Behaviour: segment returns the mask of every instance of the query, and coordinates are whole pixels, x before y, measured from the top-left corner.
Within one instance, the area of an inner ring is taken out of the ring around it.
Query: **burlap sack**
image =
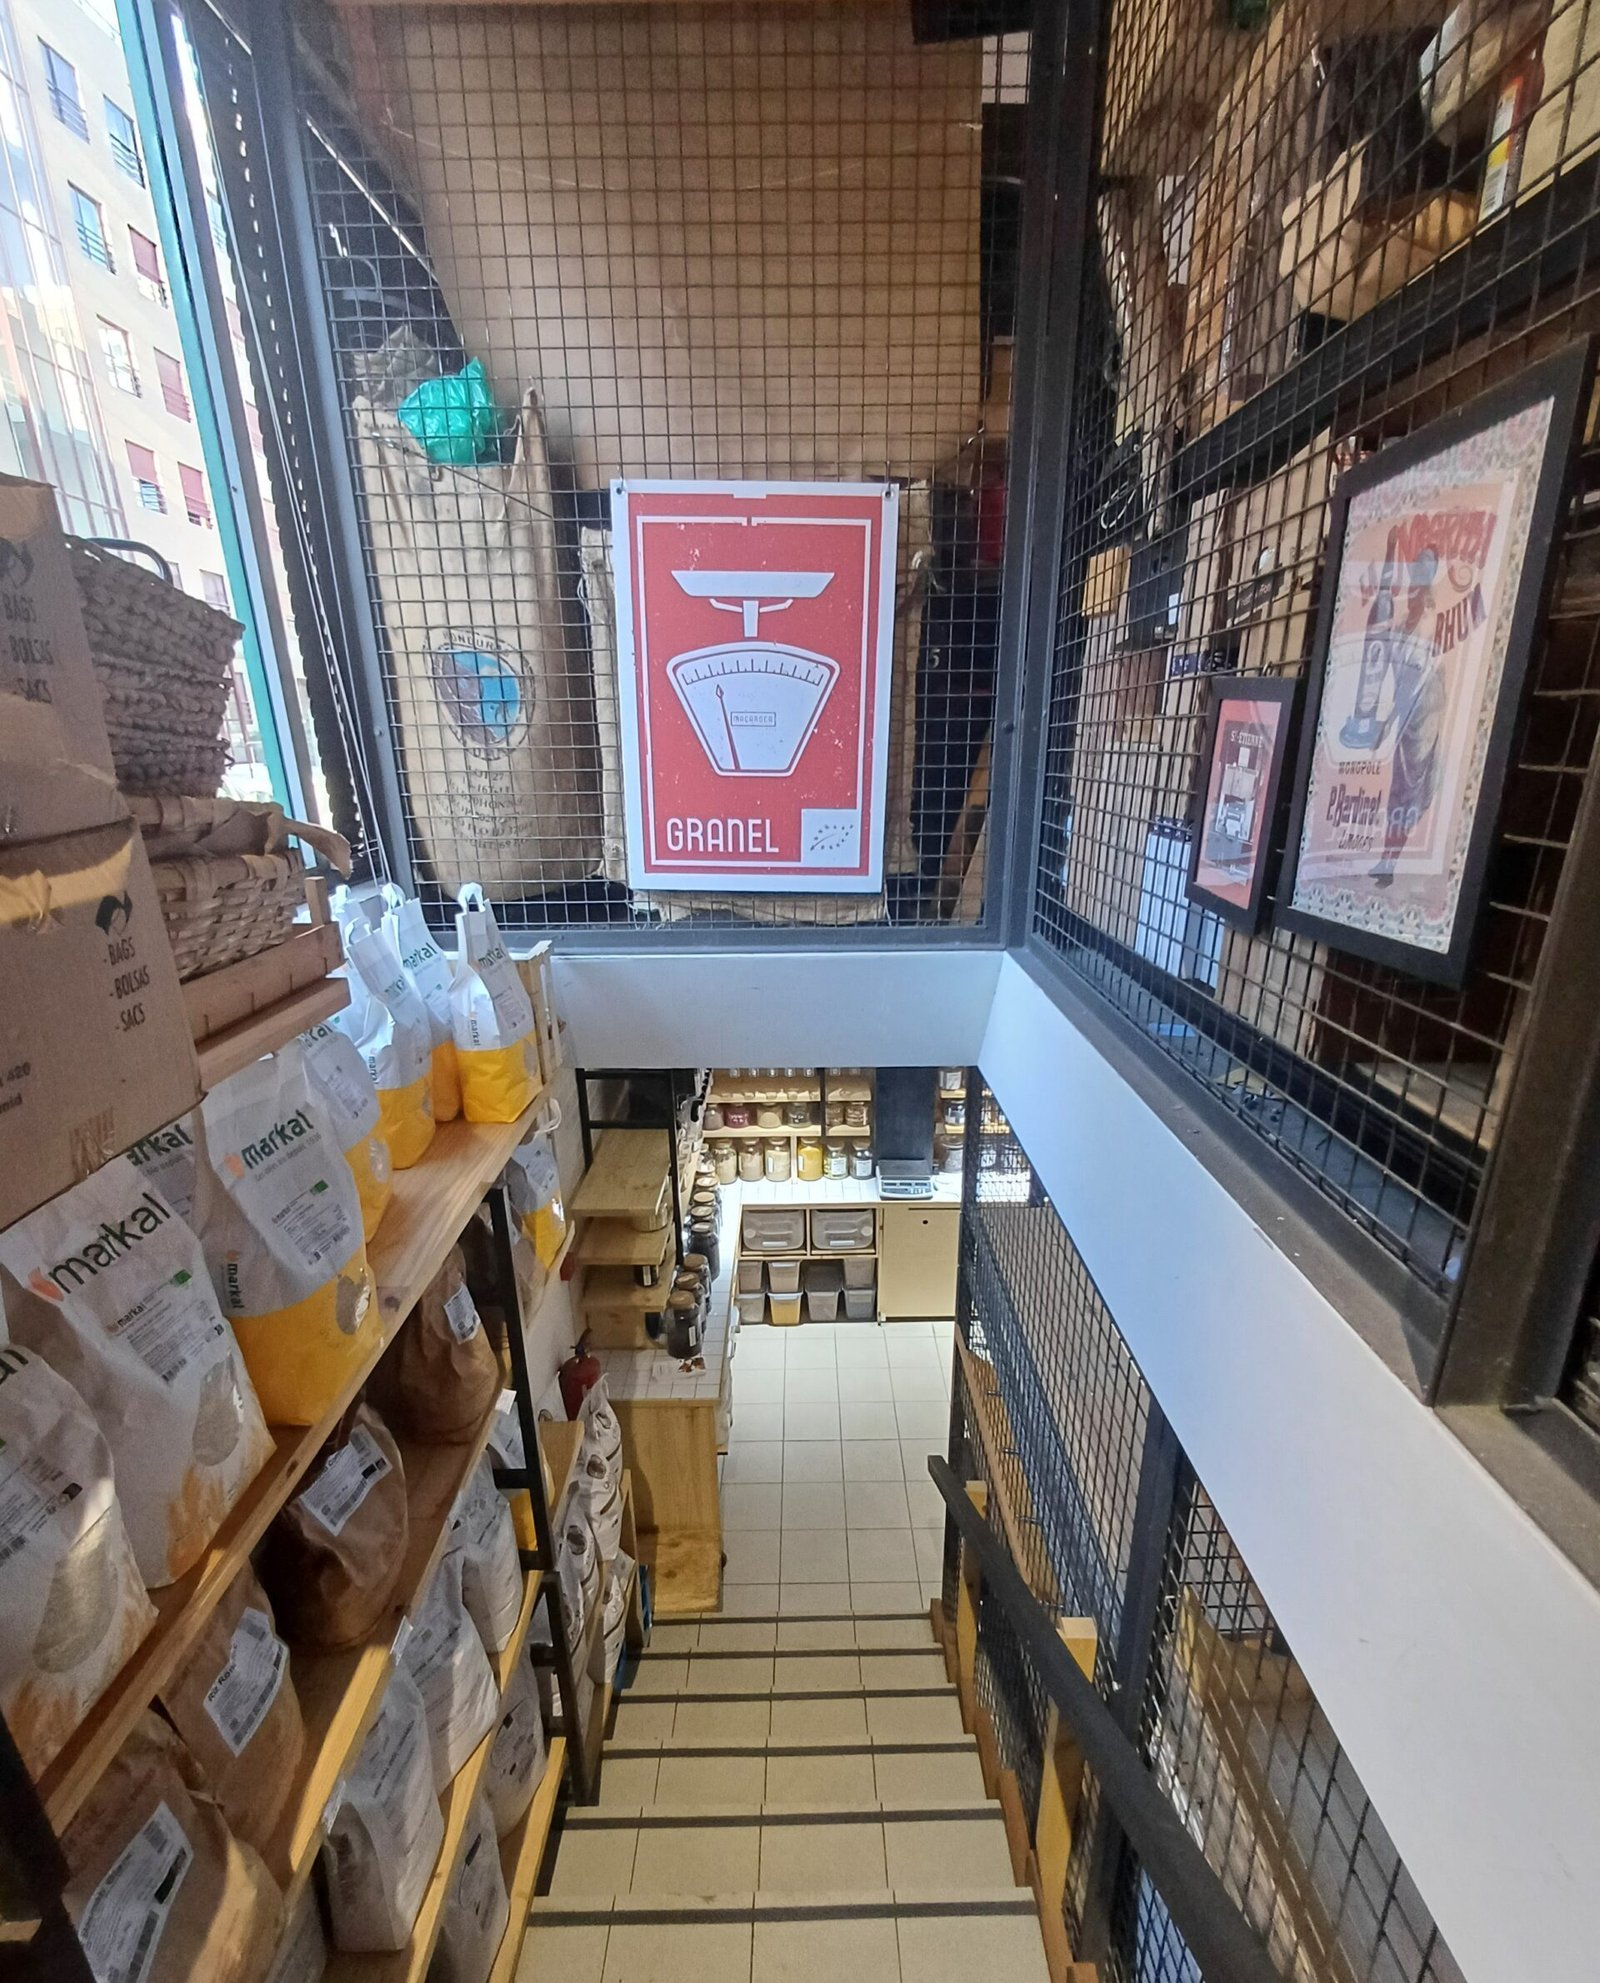
[[[272,1964],[283,1926],[283,1900],[256,1851],[234,1839],[195,1762],[171,1727],[147,1712],[112,1761],[62,1840],[70,1872],[64,1900],[97,1978],[136,1977],[144,1983],[259,1983]]]
[[[501,1390],[501,1368],[466,1281],[463,1253],[459,1244],[452,1251],[405,1321],[375,1377],[373,1394],[392,1423],[424,1442],[446,1443],[466,1438],[480,1425]]]
[[[408,1503],[399,1448],[376,1411],[362,1403],[332,1437],[299,1493],[285,1506],[269,1530],[259,1568],[282,1632],[291,1644],[331,1650],[357,1645],[368,1636],[390,1605],[408,1542]]]
[[[277,1634],[270,1603],[248,1566],[236,1577],[213,1612],[186,1663],[161,1694],[160,1703],[201,1768],[234,1835],[264,1853],[293,1790],[304,1747],[305,1731],[286,1646]]]
[[[529,390],[522,403],[515,460],[468,469],[434,466],[392,413],[358,397],[353,407],[376,577],[391,654],[401,767],[420,848],[431,878],[452,895],[467,881],[480,881],[493,899],[520,898],[593,875],[600,858],[599,778],[595,749],[593,697],[586,654],[564,625],[549,467],[538,395]]]

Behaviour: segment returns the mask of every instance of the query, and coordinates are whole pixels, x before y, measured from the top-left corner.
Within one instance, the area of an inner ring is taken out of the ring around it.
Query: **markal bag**
[[[424,1599],[411,1620],[413,1629],[402,1654],[402,1666],[415,1682],[425,1704],[436,1791],[441,1794],[498,1719],[499,1690],[482,1641],[462,1598],[462,1565],[459,1553],[447,1553],[435,1572]]]
[[[457,973],[450,997],[464,1115],[470,1123],[514,1123],[533,1102],[540,1086],[540,1065],[533,1007],[513,962],[505,951],[493,913],[479,885],[471,883],[459,891]]]
[[[351,1952],[396,1951],[407,1943],[443,1842],[443,1821],[434,1784],[424,1704],[414,1681],[402,1666],[394,1672],[331,1823],[323,1852],[334,1944]]]
[[[425,1442],[447,1443],[466,1438],[480,1425],[502,1386],[499,1362],[465,1278],[461,1246],[453,1247],[403,1324],[375,1377],[375,1391],[391,1421]]]
[[[93,1416],[69,1383],[29,1351],[11,1344],[0,1348],[0,1711],[30,1773],[40,1775],[149,1631],[157,1615],[145,1592],[114,1488],[111,1452]]]
[[[322,1983],[327,1964],[328,1949],[314,1883],[307,1880],[302,1886],[277,1951],[267,1983]]]
[[[520,1416],[514,1391],[507,1389],[500,1393],[488,1436],[488,1449],[492,1462],[501,1468],[522,1470],[527,1464]],[[507,1493],[518,1548],[537,1549],[538,1541],[529,1490],[515,1487]],[[549,1473],[540,1453],[540,1466],[548,1497],[550,1488]]]
[[[428,1972],[428,1983],[486,1983],[509,1924],[510,1906],[499,1855],[496,1829],[488,1802],[481,1792],[473,1800],[467,1824],[464,1849],[444,1902],[437,1945]]]
[[[351,1039],[330,1024],[319,1024],[298,1036],[313,1089],[325,1105],[335,1136],[355,1179],[360,1205],[364,1240],[371,1242],[393,1197],[393,1162],[381,1128],[381,1114],[376,1087],[361,1055]]]
[[[382,927],[396,953],[410,985],[428,1012],[431,1030],[431,1058],[434,1111],[436,1122],[453,1120],[460,1114],[461,1101],[450,1000],[454,971],[451,962],[435,945],[419,902],[391,883],[383,887],[384,912]]]
[[[636,1568],[633,1558],[619,1554],[607,1572],[602,1633],[597,1652],[600,1669],[593,1677],[604,1683],[613,1683],[622,1656],[625,1640],[629,1581]]]
[[[611,1406],[606,1378],[602,1375],[583,1397],[578,1416],[583,1428],[581,1455],[584,1461],[598,1456],[604,1463],[608,1476],[619,1483],[623,1466],[622,1429]]]
[[[558,1562],[564,1560],[576,1576],[579,1592],[576,1614],[579,1621],[574,1650],[581,1644],[595,1605],[602,1601],[603,1571],[599,1550],[579,1492],[570,1494],[557,1545]],[[566,1592],[566,1583],[563,1577],[563,1596]]]
[[[238,1574],[213,1611],[185,1664],[161,1692],[160,1704],[193,1755],[235,1836],[264,1853],[293,1791],[306,1734],[285,1644],[277,1633],[270,1602],[248,1566]]]
[[[524,1585],[510,1505],[494,1484],[491,1463],[486,1459],[479,1462],[456,1501],[447,1549],[460,1555],[463,1600],[487,1652],[501,1652],[510,1641],[522,1604]]]
[[[352,922],[345,940],[353,984],[358,981],[366,997],[362,1004],[334,1017],[334,1023],[353,1038],[377,1090],[382,1131],[396,1169],[407,1169],[420,1160],[432,1143],[435,1127],[431,1079],[431,1023],[426,1009],[406,978],[392,944],[380,929],[358,929]]]
[[[183,1117],[139,1140],[129,1147],[126,1155],[144,1179],[155,1187],[180,1218],[191,1222],[195,1187],[196,1141],[193,1115]]]
[[[525,1656],[517,1661],[503,1698],[500,1722],[487,1762],[483,1783],[498,1837],[504,1838],[524,1817],[545,1771],[547,1751],[543,1717],[535,1671]]]
[[[294,1043],[218,1084],[204,1099],[200,1113],[203,1147],[197,1169],[195,1224],[223,1313],[232,1324],[267,1420],[272,1424],[311,1425],[375,1350],[380,1328],[366,1257],[358,1192],[324,1107],[313,1091],[300,1048]]]
[[[146,1712],[103,1773],[62,1840],[70,1873],[63,1900],[98,1983],[262,1983],[273,1961],[283,1926],[283,1899],[256,1851],[233,1837],[196,1764],[177,1734],[155,1714]]]
[[[126,1157],[119,1157],[0,1235],[0,1275],[11,1338],[42,1356],[70,1382],[94,1414],[111,1448],[124,1517],[145,1584],[161,1587],[183,1576],[205,1550],[225,1517],[274,1448],[194,1234]]]
[[[365,1641],[390,1605],[409,1539],[409,1510],[401,1455],[387,1427],[370,1405],[360,1404],[326,1446],[301,1489],[280,1512],[267,1534],[260,1570],[282,1630],[291,1643],[332,1651]]]
[[[559,1125],[559,1110],[551,1104],[552,1121],[549,1128],[541,1128],[518,1147],[507,1164],[504,1176],[511,1210],[547,1275],[554,1267],[566,1235],[567,1226],[559,1172],[550,1130]]]
[[[576,1476],[577,1490],[602,1560],[609,1564],[617,1555],[620,1545],[623,1514],[623,1499],[620,1474],[613,1475],[599,1452],[591,1452],[585,1457],[581,1452]]]

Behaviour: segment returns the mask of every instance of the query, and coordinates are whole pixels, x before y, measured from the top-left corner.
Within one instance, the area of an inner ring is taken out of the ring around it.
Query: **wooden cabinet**
[[[960,1206],[892,1202],[881,1205],[879,1213],[879,1306],[883,1318],[940,1318],[954,1315],[959,1237]]]

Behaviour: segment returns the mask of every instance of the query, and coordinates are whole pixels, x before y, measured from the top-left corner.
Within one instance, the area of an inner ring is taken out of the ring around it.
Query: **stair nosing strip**
[[[868,1687],[837,1689],[766,1690],[707,1692],[682,1689],[652,1693],[639,1693],[629,1686],[616,1696],[617,1706],[685,1702],[700,1704],[721,1702],[746,1704],[762,1700],[779,1702],[858,1699],[862,1700],[959,1699],[955,1687],[947,1681],[937,1686],[876,1689]]]
[[[931,1806],[916,1801],[903,1806],[874,1800],[857,1805],[753,1805],[745,1807],[711,1806],[703,1808],[671,1802],[610,1810],[600,1806],[575,1807],[566,1814],[565,1829],[584,1831],[672,1827],[693,1829],[912,1822],[964,1822],[991,1814],[1003,1822],[997,1802],[982,1798]]]
[[[804,1744],[790,1742],[756,1745],[746,1742],[725,1746],[705,1743],[703,1738],[690,1740],[682,1746],[673,1745],[669,1753],[677,1757],[710,1759],[746,1756],[789,1756],[800,1757],[868,1754],[919,1755],[970,1754],[976,1759],[979,1752],[970,1736],[923,1742],[898,1740],[875,1743],[847,1742]],[[669,1737],[655,1743],[608,1742],[605,1751],[606,1759],[638,1759],[668,1753],[665,1744],[674,1740]]]
[[[927,1647],[860,1647],[854,1646],[786,1648],[690,1648],[679,1652],[647,1650],[638,1657],[636,1664],[641,1671],[651,1660],[695,1660],[714,1661],[781,1658],[794,1659],[854,1657],[861,1658],[917,1658],[925,1654],[936,1659],[941,1657],[940,1648],[931,1639]]]
[[[864,1890],[858,1899],[839,1896],[808,1902],[805,1896],[774,1890],[759,1891],[749,1899],[717,1906],[698,1896],[644,1895],[623,1894],[607,1897],[537,1895],[529,1916],[528,1926],[601,1926],[620,1921],[642,1925],[706,1922],[738,1923],[751,1920],[821,1920],[873,1918],[970,1918],[974,1916],[1036,1918],[1038,1910],[1030,1889],[1021,1888],[978,1897],[966,1892],[946,1897],[931,1889]]]

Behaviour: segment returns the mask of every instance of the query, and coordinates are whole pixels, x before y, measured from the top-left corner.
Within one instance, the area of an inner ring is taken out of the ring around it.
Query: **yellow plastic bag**
[[[347,927],[346,935],[352,990],[352,1005],[334,1018],[334,1024],[354,1041],[375,1084],[382,1130],[395,1170],[407,1169],[419,1161],[431,1144],[436,1126],[431,1084],[431,1027],[427,1011],[407,980],[390,941],[379,929]]]
[[[396,951],[403,973],[428,1013],[432,1038],[431,1060],[434,1115],[437,1122],[453,1121],[462,1111],[450,999],[454,973],[449,959],[436,947],[419,903],[391,883],[384,886],[383,930]]]
[[[325,1104],[342,1149],[354,1177],[361,1206],[363,1237],[370,1243],[391,1200],[393,1163],[381,1125],[381,1105],[372,1079],[356,1046],[334,1027],[322,1023],[299,1036],[311,1083]]]
[[[468,884],[459,893],[457,972],[451,995],[452,1022],[460,1078],[463,1114],[470,1123],[514,1123],[531,1105],[540,1091],[540,1069],[533,1006],[504,947],[493,915],[478,884]]]

